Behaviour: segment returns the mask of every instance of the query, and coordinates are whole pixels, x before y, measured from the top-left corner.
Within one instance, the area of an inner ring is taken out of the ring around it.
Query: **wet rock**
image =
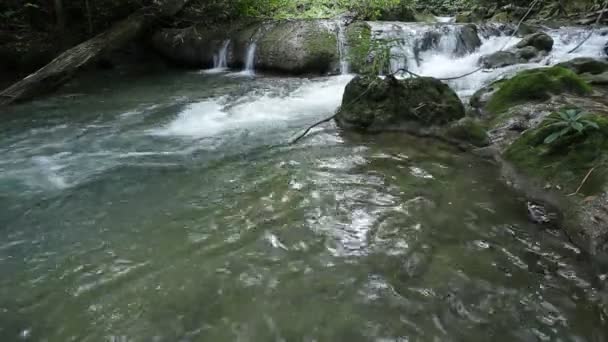
[[[343,128],[370,132],[404,130],[415,129],[421,127],[439,126],[444,125],[464,117],[464,106],[454,91],[437,79],[426,77],[398,80],[390,76],[383,79],[375,77],[363,77],[357,76],[346,87],[341,107],[336,117],[337,124]]]
[[[573,71],[578,74],[584,74],[586,73],[594,75],[603,73],[608,70],[608,64],[607,60],[584,57],[579,57],[556,65],[558,66],[569,69]]]
[[[526,205],[528,216],[531,222],[538,224],[547,225],[556,219],[556,215],[554,213],[550,213],[545,206],[535,203],[528,201]]]
[[[185,29],[164,29],[155,33],[152,39],[152,45],[163,56],[183,66],[208,68],[213,66],[214,55],[218,53],[227,40],[230,41],[228,52],[228,66],[233,67],[241,67],[246,63],[248,46],[255,42],[257,46],[255,60],[255,68],[265,70],[293,74],[324,74],[337,72],[339,64],[339,56],[335,23],[321,20],[291,20],[289,21],[277,21],[246,23],[233,23],[224,26],[220,25],[213,28],[199,25]]]
[[[587,82],[592,85],[607,86],[608,84],[608,71],[607,71],[600,74],[582,74],[581,77]]]
[[[541,102],[550,99],[552,95],[564,93],[569,93],[582,95],[591,93],[591,87],[582,79],[572,71],[561,67],[553,67],[551,68],[542,68],[526,70],[521,72],[509,80],[499,82],[497,85],[499,89],[493,93],[487,103],[486,108],[489,112],[498,113],[502,112],[514,105],[529,102]]]
[[[552,48],[553,44],[553,39],[543,32],[539,32],[527,36],[513,48],[506,51],[501,51],[485,56],[480,59],[480,64],[485,68],[499,68],[521,63],[538,62],[544,58]]]
[[[499,51],[489,55],[484,56],[480,59],[480,63],[484,68],[491,69],[500,68],[512,65],[519,63],[520,59],[518,57],[514,52],[508,51]]]
[[[458,35],[458,41],[457,46],[455,52],[458,55],[465,55],[473,52],[480,47],[482,43],[478,33],[477,27],[475,25],[471,24],[462,27]]]
[[[519,60],[523,60],[528,61],[533,59],[539,56],[539,50],[532,46],[527,46],[525,47],[517,50],[516,52],[516,56]]]
[[[324,74],[334,70],[340,57],[337,48],[337,37],[335,33],[322,23],[311,21],[287,21],[278,23],[262,35],[257,44],[256,63],[257,68],[295,74],[313,73],[318,74]]]
[[[552,50],[554,42],[552,38],[547,34],[543,32],[538,32],[529,35],[523,38],[515,47],[519,49],[531,46],[535,48],[540,51],[550,52]]]

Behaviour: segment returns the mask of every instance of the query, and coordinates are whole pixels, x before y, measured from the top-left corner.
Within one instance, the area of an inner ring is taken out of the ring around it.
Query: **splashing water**
[[[228,68],[228,53],[231,42],[230,40],[223,41],[223,43],[221,48],[218,53],[214,54],[213,58],[214,64],[213,69],[205,70],[204,72],[209,74],[225,72]]]
[[[481,57],[516,45],[522,38],[500,35],[500,31],[495,28],[489,30],[490,34],[482,38],[482,44],[476,51],[460,56],[456,53],[458,46],[460,29],[463,25],[451,24],[419,24],[370,22],[375,39],[393,40],[397,42],[391,49],[391,71],[405,68],[420,75],[441,78],[447,78],[460,76],[477,69]],[[450,86],[464,99],[468,98],[477,90],[493,81],[513,74],[523,69],[552,65],[576,57],[599,57],[603,55],[602,49],[606,41],[603,30],[596,30],[591,37],[576,53],[568,54],[568,52],[585,38],[589,31],[583,28],[560,28],[546,31],[554,40],[554,47],[552,51],[543,61],[536,63],[519,64],[503,68],[481,71],[460,79],[449,81]],[[420,51],[420,44],[430,34],[439,33],[439,41],[424,51]]]

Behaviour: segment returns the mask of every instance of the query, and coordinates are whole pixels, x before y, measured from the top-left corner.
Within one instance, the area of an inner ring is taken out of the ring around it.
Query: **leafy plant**
[[[546,120],[550,123],[545,127],[552,127],[559,129],[546,137],[544,141],[545,144],[550,144],[563,137],[571,134],[572,133],[576,133],[580,134],[589,128],[599,129],[598,123],[585,118],[588,114],[578,109],[566,109],[556,113],[557,115],[550,117]]]

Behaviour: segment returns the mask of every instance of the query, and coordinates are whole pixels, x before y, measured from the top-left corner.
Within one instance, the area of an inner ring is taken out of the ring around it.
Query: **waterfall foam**
[[[250,76],[255,76],[255,55],[257,47],[257,46],[256,42],[251,42],[247,49],[245,64],[244,70],[240,73],[241,75]]]
[[[222,45],[221,49],[213,56],[214,65],[212,69],[205,70],[206,73],[218,73],[226,71],[228,68],[227,55],[228,57],[228,51],[231,41],[229,40],[225,40]]]
[[[459,29],[464,25],[452,24],[421,24],[390,22],[370,22],[373,34],[373,39],[392,41],[390,66],[391,72],[404,68],[420,75],[441,78],[446,78],[459,76],[477,69],[480,57],[513,46],[522,39],[503,35],[496,27],[486,30],[480,26],[480,31],[487,33],[482,39],[482,44],[476,51],[463,55],[457,55]],[[466,77],[448,82],[453,89],[464,99],[468,98],[478,89],[495,80],[523,69],[551,65],[577,57],[599,57],[603,55],[602,49],[606,40],[601,31],[596,31],[592,36],[576,53],[568,54],[568,51],[584,39],[588,33],[587,29],[579,28],[560,28],[546,31],[555,41],[553,50],[544,60],[539,63],[520,64],[502,68],[478,72]],[[434,35],[433,44],[424,43],[429,35]]]
[[[264,129],[283,125],[290,120],[304,120],[312,114],[316,117],[321,117],[329,115],[340,105],[345,86],[351,80],[352,76],[337,76],[322,80],[308,81],[296,89],[284,95],[284,87],[268,89],[260,96],[258,92],[250,93],[239,99],[236,105],[234,99],[226,97],[213,98],[187,106],[175,119],[163,127],[152,132],[156,135],[167,136],[187,136],[197,138],[214,136],[224,132],[237,130]]]
[[[338,48],[340,59],[340,72],[343,76],[350,72],[350,67],[348,59],[348,45],[346,40],[345,29],[343,21],[339,20],[337,24],[337,33]]]

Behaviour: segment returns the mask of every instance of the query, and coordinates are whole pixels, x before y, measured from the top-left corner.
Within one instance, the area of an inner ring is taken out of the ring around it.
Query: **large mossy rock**
[[[363,77],[357,76],[346,87],[341,107],[336,117],[336,121],[342,128],[373,132],[399,130],[414,127],[420,127],[441,126],[457,120],[463,118],[465,114],[464,106],[454,91],[437,79],[426,77],[399,80],[390,76],[383,79],[375,77]]]
[[[592,74],[600,74],[608,70],[608,61],[602,59],[598,59],[587,57],[581,57],[557,64],[557,66],[569,69],[578,74],[583,74],[587,73]]]
[[[182,66],[208,68],[213,66],[214,58],[228,40],[228,66],[241,69],[246,62],[248,49],[251,44],[256,43],[255,64],[256,69],[289,74],[321,74],[336,73],[339,69],[339,54],[335,22],[320,20],[290,20],[288,21],[242,22],[218,25],[211,28],[199,25],[184,29],[164,29],[155,33],[152,39],[152,44],[164,57]]]
[[[525,132],[508,147],[504,153],[504,158],[513,164],[519,172],[540,184],[557,185],[563,195],[570,194],[562,198],[561,208],[564,218],[563,226],[574,241],[587,252],[595,256],[608,256],[608,166],[608,117],[603,115],[589,114],[584,119],[597,123],[599,129],[589,127],[581,133],[574,131],[550,144],[545,144],[545,138],[563,127],[549,126],[553,121],[546,120],[536,127]],[[555,113],[548,116],[558,118]]]
[[[557,95],[563,93],[570,93],[582,95],[590,93],[592,89],[587,83],[572,71],[561,67],[553,67],[549,68],[543,68],[526,70],[521,72],[509,80],[501,81],[497,84],[499,89],[492,94],[485,107],[486,110],[495,114],[505,111],[511,106],[523,103],[537,101],[545,101],[551,98],[552,95]]]
[[[338,69],[339,56],[337,37],[331,24],[312,20],[300,20],[298,21],[285,21],[277,23],[265,32],[260,34],[260,38],[257,43],[256,67],[265,70],[270,70],[294,74],[324,74]]]

